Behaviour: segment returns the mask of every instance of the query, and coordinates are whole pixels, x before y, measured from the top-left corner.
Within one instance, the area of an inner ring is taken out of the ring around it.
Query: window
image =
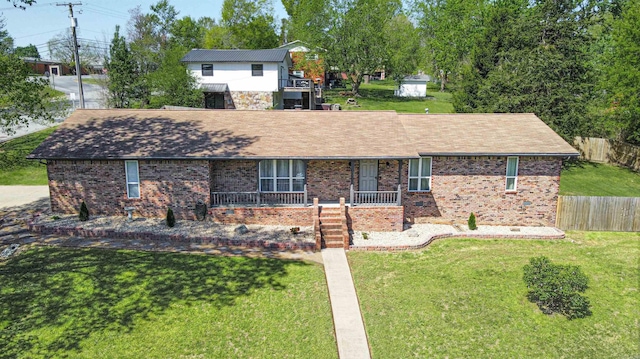
[[[263,64],[252,64],[251,66],[252,72],[252,76],[263,76]]]
[[[409,191],[430,191],[431,183],[432,161],[432,157],[424,157],[426,158],[414,159],[409,159],[409,185],[408,187]]]
[[[518,168],[519,158],[514,156],[515,157],[507,157],[506,181],[506,191],[516,191],[517,186],[517,182]]]
[[[202,76],[213,76],[213,64],[202,64],[201,67],[202,72]]]
[[[260,191],[265,192],[300,192],[304,191],[305,175],[305,169],[304,162],[300,160],[264,160],[259,162],[259,181]]]
[[[140,188],[138,166],[138,161],[125,161],[125,166],[127,189],[127,198],[140,198]]]

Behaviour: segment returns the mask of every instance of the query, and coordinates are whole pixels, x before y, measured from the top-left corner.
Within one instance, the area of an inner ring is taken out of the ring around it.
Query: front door
[[[225,109],[224,100],[224,93],[205,93],[205,108],[210,109]]]
[[[359,181],[359,191],[377,191],[378,164],[378,160],[360,160]]]

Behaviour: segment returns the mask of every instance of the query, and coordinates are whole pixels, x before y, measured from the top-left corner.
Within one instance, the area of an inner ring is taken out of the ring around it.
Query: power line
[[[115,18],[124,20],[128,20],[128,17],[121,16],[108,13],[97,10],[91,9],[85,9],[84,11],[93,13],[101,15]]]
[[[27,10],[29,8],[47,6],[52,6],[56,3],[52,2],[48,2],[50,3],[35,4],[29,5],[27,8],[26,6]],[[4,8],[0,8],[0,11],[15,10],[25,10],[18,7],[13,6],[13,7]]]
[[[44,34],[65,30],[68,28],[62,28],[60,29],[52,30],[44,32],[28,35],[17,37],[13,37],[14,40],[19,39],[36,36]]]

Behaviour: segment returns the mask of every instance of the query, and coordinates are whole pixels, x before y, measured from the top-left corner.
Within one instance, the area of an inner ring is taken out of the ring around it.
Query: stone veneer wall
[[[274,107],[273,98],[273,92],[253,91],[231,91],[230,93],[233,100],[233,108],[241,110],[263,110]]]
[[[407,191],[407,174],[408,162],[404,160],[402,174],[403,200],[406,220],[410,222],[423,223],[466,223],[470,213],[474,212],[478,224],[511,225],[535,225],[555,226],[558,192],[562,159],[557,157],[520,157],[517,181],[517,190],[513,192],[506,192],[506,157],[433,157],[431,192],[413,193]],[[529,206],[523,206],[524,202],[531,202]]]
[[[125,215],[124,207],[136,207],[135,214],[145,217],[165,217],[168,206],[172,208],[177,219],[196,219],[193,210],[198,199],[210,204],[209,177],[209,162],[200,160],[174,161],[140,160],[139,165],[140,191],[141,199],[127,199],[126,182],[124,160],[96,161],[47,161],[52,211],[60,213],[77,213],[81,202],[85,200],[91,214],[116,215]]]

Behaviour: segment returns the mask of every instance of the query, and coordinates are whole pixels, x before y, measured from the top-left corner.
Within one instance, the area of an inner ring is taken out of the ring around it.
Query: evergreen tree
[[[135,85],[137,81],[137,66],[124,37],[119,34],[119,26],[117,26],[109,50],[109,58],[105,61],[108,77],[107,87],[108,91],[108,102],[110,106],[117,108],[128,108],[135,99],[136,93]]]
[[[587,104],[593,99],[593,73],[587,50],[592,39],[589,29],[594,23],[595,8],[592,3],[575,0],[539,0],[532,2],[524,0],[498,0],[491,6],[484,21],[484,29],[475,46],[471,58],[471,64],[463,73],[463,82],[454,95],[454,107],[457,112],[511,112],[516,113],[533,112],[568,141],[586,129]]]
[[[605,56],[604,77],[601,85],[606,91],[604,112],[598,115],[604,117],[606,127],[612,136],[640,146],[640,0],[629,0],[623,7],[620,16],[613,21],[611,43]]]

